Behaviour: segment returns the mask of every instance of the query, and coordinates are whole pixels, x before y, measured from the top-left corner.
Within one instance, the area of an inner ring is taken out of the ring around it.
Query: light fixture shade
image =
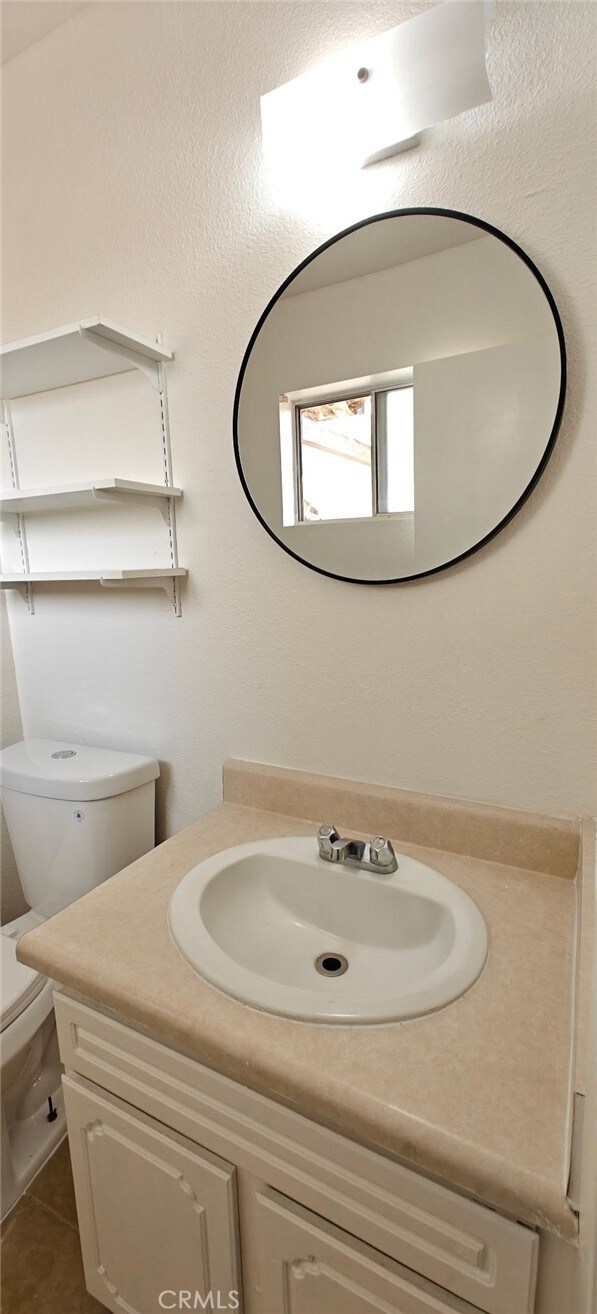
[[[483,0],[447,0],[443,3],[370,40],[353,44],[307,73],[260,98],[264,149],[269,167],[276,172],[303,171],[306,183],[322,165],[332,170],[341,166],[365,165],[415,145],[422,130],[492,99],[485,63],[485,6]]]

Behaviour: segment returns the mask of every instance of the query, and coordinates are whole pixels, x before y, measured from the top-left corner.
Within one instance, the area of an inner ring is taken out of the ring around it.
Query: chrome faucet
[[[319,827],[317,836],[319,855],[323,860],[355,867],[373,872],[379,875],[387,875],[396,871],[399,865],[391,842],[382,836],[375,836],[368,842],[341,837],[333,825],[324,824]]]

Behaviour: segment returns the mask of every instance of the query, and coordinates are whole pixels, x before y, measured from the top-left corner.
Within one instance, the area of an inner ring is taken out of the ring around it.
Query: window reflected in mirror
[[[301,397],[282,396],[280,411],[282,486],[285,490],[284,523],[289,525],[322,521],[357,520],[414,513],[414,394],[412,382],[402,382],[398,387],[380,387],[362,395],[348,396],[327,395],[324,400],[302,402]]]
[[[308,521],[371,517],[373,513],[372,478],[372,415],[371,396],[329,401],[319,406],[297,407],[297,415],[299,446],[297,471],[302,485],[298,519]]]
[[[378,444],[381,456],[378,466],[379,510],[388,514],[413,513],[415,507],[414,484],[414,388],[412,384],[389,390],[378,396]]]

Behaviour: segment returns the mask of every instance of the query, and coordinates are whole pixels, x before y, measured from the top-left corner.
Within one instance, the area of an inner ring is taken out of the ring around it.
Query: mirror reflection
[[[428,211],[380,216],[336,237],[306,262],[283,286],[262,318],[243,362],[235,405],[235,445],[239,471],[252,506],[277,541],[307,565],[340,577],[366,582],[392,582],[441,569],[475,550],[501,527],[530,491],[555,441],[563,397],[563,346],[557,310],[543,281],[526,256],[503,235],[468,217]]]

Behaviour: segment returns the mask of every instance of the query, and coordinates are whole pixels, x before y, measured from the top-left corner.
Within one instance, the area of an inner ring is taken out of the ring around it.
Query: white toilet
[[[1,1021],[0,1044],[1,1078],[1,1210],[3,1218],[66,1132],[60,1085],[61,1074],[52,1001],[52,982],[16,960],[16,943],[21,936],[154,847],[155,780],[159,774],[159,763],[154,758],[42,739],[29,739],[0,751],[0,788],[3,807],[24,893],[31,910],[1,928]]]

